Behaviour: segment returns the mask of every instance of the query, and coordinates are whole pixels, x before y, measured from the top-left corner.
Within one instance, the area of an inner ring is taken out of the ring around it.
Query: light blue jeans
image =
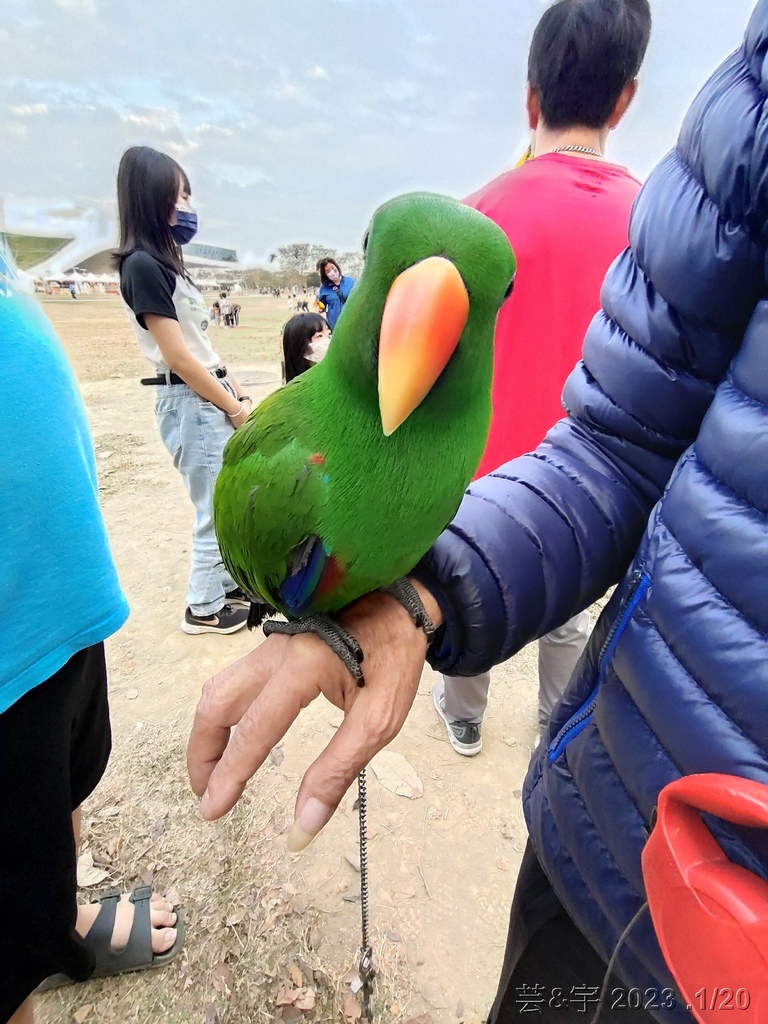
[[[195,520],[187,603],[193,615],[203,617],[218,614],[225,602],[225,594],[237,586],[224,567],[214,532],[212,501],[215,481],[222,464],[223,449],[234,428],[224,412],[187,386],[179,385],[158,385],[155,410],[161,437],[183,479],[187,491],[195,507]],[[224,378],[220,382],[234,394],[231,384]]]

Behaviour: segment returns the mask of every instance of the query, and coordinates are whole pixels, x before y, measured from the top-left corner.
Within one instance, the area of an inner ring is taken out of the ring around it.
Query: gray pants
[[[588,611],[583,611],[557,629],[540,638],[538,642],[539,692],[538,707],[538,717],[540,733],[546,728],[555,705],[562,697],[577,662],[586,645],[590,630],[590,619]],[[444,709],[447,718],[452,721],[482,722],[487,704],[490,681],[490,672],[470,677],[459,677],[443,676],[444,688]]]

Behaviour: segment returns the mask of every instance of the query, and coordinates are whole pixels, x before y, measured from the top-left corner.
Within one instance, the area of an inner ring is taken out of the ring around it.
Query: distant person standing
[[[231,326],[230,317],[231,319],[231,306],[227,291],[220,292],[219,301],[220,315],[223,322],[223,327],[227,328]]]
[[[526,107],[533,138],[532,159],[495,179],[465,201],[501,226],[512,242],[520,266],[513,293],[500,312],[495,335],[492,420],[487,445],[477,476],[485,476],[515,457],[532,451],[563,414],[561,395],[564,383],[579,358],[586,329],[600,307],[600,288],[610,264],[628,245],[628,216],[641,184],[622,167],[604,161],[608,133],[619,124],[637,90],[636,78],[649,40],[651,17],[647,0],[560,0],[545,11],[536,28],[529,53]],[[589,613],[585,610],[539,640],[538,730],[543,733],[589,637]],[[468,757],[482,749],[481,725],[487,703],[490,674],[464,678],[443,676],[433,691],[434,706],[444,721],[453,749]]]
[[[141,383],[157,387],[155,409],[161,437],[182,477],[196,511],[187,606],[180,628],[188,634],[230,633],[245,627],[249,603],[224,568],[214,533],[212,506],[213,488],[221,466],[224,444],[252,411],[251,400],[214,350],[207,333],[209,312],[203,297],[186,273],[181,248],[197,231],[197,216],[189,203],[191,189],[186,173],[171,157],[145,146],[129,148],[121,159],[117,180],[120,240],[115,262],[120,274],[120,287],[138,343],[156,374]]]
[[[338,263],[332,258],[327,257],[320,260],[317,266],[321,282],[316,298],[324,311],[329,326],[332,331],[355,283],[355,278],[343,275]]]
[[[68,286],[69,291],[72,299],[77,299],[76,290],[76,286],[74,282],[70,282]]]

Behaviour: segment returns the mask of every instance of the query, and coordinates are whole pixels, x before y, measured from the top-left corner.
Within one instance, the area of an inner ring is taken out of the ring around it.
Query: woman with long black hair
[[[191,189],[186,173],[174,159],[147,146],[128,148],[120,162],[117,180],[120,239],[114,258],[130,320],[143,354],[149,361],[155,374],[141,383],[156,386],[156,414],[161,437],[182,477],[196,511],[187,605],[181,627],[188,634],[235,632],[246,624],[248,603],[224,568],[213,528],[212,497],[225,443],[233,431],[244,422],[251,410],[251,401],[233,375],[222,364],[207,335],[209,312],[203,297],[186,273],[181,248],[197,231],[197,216],[190,204]]]

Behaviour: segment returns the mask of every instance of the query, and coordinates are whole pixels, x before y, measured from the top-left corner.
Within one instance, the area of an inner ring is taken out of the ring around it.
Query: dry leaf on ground
[[[282,982],[278,988],[275,1000],[275,1006],[286,1006],[294,1004],[299,990],[293,986],[291,982],[287,980]]]
[[[300,1010],[305,1011],[313,1009],[315,1005],[315,993],[312,988],[306,987],[298,990],[294,1005]]]
[[[82,1024],[90,1014],[94,1007],[94,1004],[90,1003],[84,1005],[79,1009],[73,1013],[73,1019],[76,1024]]]
[[[126,699],[131,700],[136,699],[139,694],[139,690],[136,688],[131,688],[126,691],[124,695]]]
[[[231,994],[233,986],[233,975],[231,967],[226,962],[220,962],[213,970],[211,976],[211,981],[215,990],[221,994],[228,996]]]
[[[357,998],[351,993],[347,993],[345,997],[343,1010],[346,1021],[350,1024],[354,1024],[361,1017],[361,1009]]]
[[[218,1024],[219,1020],[217,1009],[215,1003],[209,1003],[205,1008],[203,1024]]]
[[[95,885],[102,881],[108,876],[108,872],[101,868],[94,866],[93,856],[91,851],[87,849],[78,857],[77,864],[77,884],[81,887],[87,887]]]
[[[270,759],[275,766],[280,766],[284,759],[285,755],[280,746],[275,746],[270,751]]]
[[[402,899],[409,899],[415,897],[415,891],[414,887],[404,882],[397,882],[392,888],[392,893],[395,898]]]
[[[98,812],[97,817],[101,819],[104,819],[115,816],[121,813],[122,808],[116,805],[112,805],[102,809]]]
[[[423,783],[410,762],[401,754],[391,751],[385,750],[374,756],[371,762],[371,766],[379,782],[383,787],[397,795],[412,799],[423,797]]]

